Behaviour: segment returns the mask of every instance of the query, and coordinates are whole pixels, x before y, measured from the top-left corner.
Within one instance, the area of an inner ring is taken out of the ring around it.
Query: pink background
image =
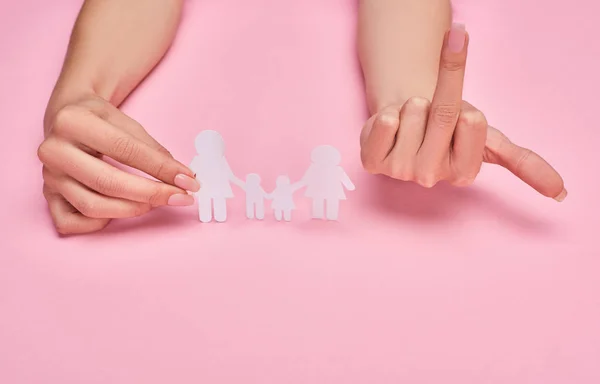
[[[465,97],[486,112],[489,121],[518,142],[546,156],[564,176],[570,195],[563,204],[541,197],[503,169],[487,165],[472,189],[453,189],[443,185],[430,190],[364,174],[359,163],[358,131],[366,117],[358,67],[354,57],[355,7],[354,0],[306,1],[189,1],[179,36],[167,59],[124,107],[184,163],[193,158],[193,138],[200,129],[218,129],[226,138],[229,162],[236,173],[261,172],[269,190],[280,172],[298,178],[307,166],[310,148],[322,143],[334,144],[343,152],[343,165],[358,187],[343,204],[340,223],[311,222],[302,198],[294,223],[248,222],[243,217],[243,194],[239,191],[230,206],[230,221],[224,225],[200,225],[195,208],[162,209],[140,219],[112,223],[102,234],[60,239],[53,232],[41,192],[41,168],[36,156],[44,107],[61,63],[79,1],[3,0],[0,4],[0,157],[2,215],[0,219],[0,383],[261,383],[464,383],[600,383],[600,248],[598,244],[598,99],[600,48],[597,31],[598,1],[592,0],[574,2],[525,0],[473,0],[460,3],[459,14],[471,33],[471,51]]]

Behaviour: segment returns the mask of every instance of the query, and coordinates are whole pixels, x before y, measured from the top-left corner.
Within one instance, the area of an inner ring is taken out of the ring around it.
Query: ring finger
[[[430,103],[427,99],[421,98],[412,98],[405,103],[400,113],[400,123],[395,145],[388,158],[389,166],[399,178],[407,181],[413,177],[407,174],[414,164],[414,159],[422,143],[425,136]]]

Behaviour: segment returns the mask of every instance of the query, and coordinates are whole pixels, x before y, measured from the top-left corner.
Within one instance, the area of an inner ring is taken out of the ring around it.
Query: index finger
[[[62,117],[65,121],[60,125],[65,133],[74,140],[123,164],[137,169],[166,183],[194,192],[200,187],[194,177],[194,173],[187,167],[164,152],[154,148],[125,131],[104,120],[93,113],[74,109]]]
[[[425,138],[420,151],[428,158],[438,158],[447,154],[461,109],[463,88],[467,55],[467,48],[469,40],[464,24],[453,24],[452,29],[446,33],[441,54],[437,85],[432,101]]]

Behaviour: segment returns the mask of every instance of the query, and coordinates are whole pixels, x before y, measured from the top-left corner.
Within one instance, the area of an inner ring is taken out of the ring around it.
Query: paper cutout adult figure
[[[197,154],[192,161],[190,167],[196,174],[196,178],[201,186],[200,191],[196,193],[198,200],[199,217],[200,221],[206,223],[212,221],[214,210],[214,219],[218,222],[222,222],[226,221],[227,215],[227,209],[226,200],[234,197],[230,182],[242,187],[244,183],[234,175],[224,155],[225,147],[223,139],[218,132],[211,130],[205,130],[198,134],[195,140],[195,146]]]
[[[328,145],[323,145],[315,148],[311,154],[311,164],[299,183],[307,187],[305,196],[312,199],[312,218],[324,219],[324,210],[326,219],[331,220],[337,220],[339,213],[339,202],[346,199],[344,188],[352,192],[356,188],[341,166],[339,166],[341,159],[341,155],[337,149]]]
[[[248,174],[246,177],[246,181],[243,188],[246,194],[246,215],[248,219],[253,219],[255,218],[260,220],[264,219],[265,212],[264,203],[264,199],[269,197],[268,195],[261,186],[261,177],[257,174]]]
[[[271,206],[277,221],[281,221],[282,217],[286,221],[291,221],[292,212],[295,208],[295,205],[293,197],[294,192],[303,187],[302,183],[291,184],[288,176],[283,175],[278,177],[276,180],[276,188],[267,196],[273,200]]]

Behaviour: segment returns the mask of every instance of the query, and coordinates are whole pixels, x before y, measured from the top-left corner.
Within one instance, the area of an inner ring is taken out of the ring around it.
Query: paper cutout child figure
[[[246,193],[246,215],[248,219],[252,219],[256,218],[260,220],[264,219],[265,214],[264,199],[269,197],[268,195],[261,186],[261,177],[257,174],[247,174],[245,184],[243,188]]]
[[[341,155],[337,149],[328,145],[324,145],[315,148],[311,154],[311,159],[312,163],[299,183],[308,187],[304,195],[312,200],[312,217],[318,219],[324,219],[324,211],[327,220],[337,220],[339,213],[339,202],[346,199],[344,188],[350,191],[354,190],[355,186],[350,179],[341,166],[339,166],[341,159]]]
[[[218,132],[211,130],[206,130],[199,133],[195,140],[195,147],[198,155],[194,157],[190,166],[191,170],[196,173],[196,178],[201,186],[200,191],[196,193],[198,200],[199,218],[201,222],[206,223],[212,221],[214,210],[214,219],[218,222],[222,222],[226,221],[227,215],[227,209],[226,200],[234,197],[230,182],[242,187],[244,183],[234,175],[224,156],[225,148],[224,142],[221,136]]]
[[[303,187],[302,183],[290,184],[289,176],[279,176],[276,180],[276,189],[268,195],[273,201],[270,207],[273,209],[274,215],[277,221],[281,221],[282,217],[286,221],[291,222],[292,212],[295,208],[295,205],[293,197],[294,192]]]

